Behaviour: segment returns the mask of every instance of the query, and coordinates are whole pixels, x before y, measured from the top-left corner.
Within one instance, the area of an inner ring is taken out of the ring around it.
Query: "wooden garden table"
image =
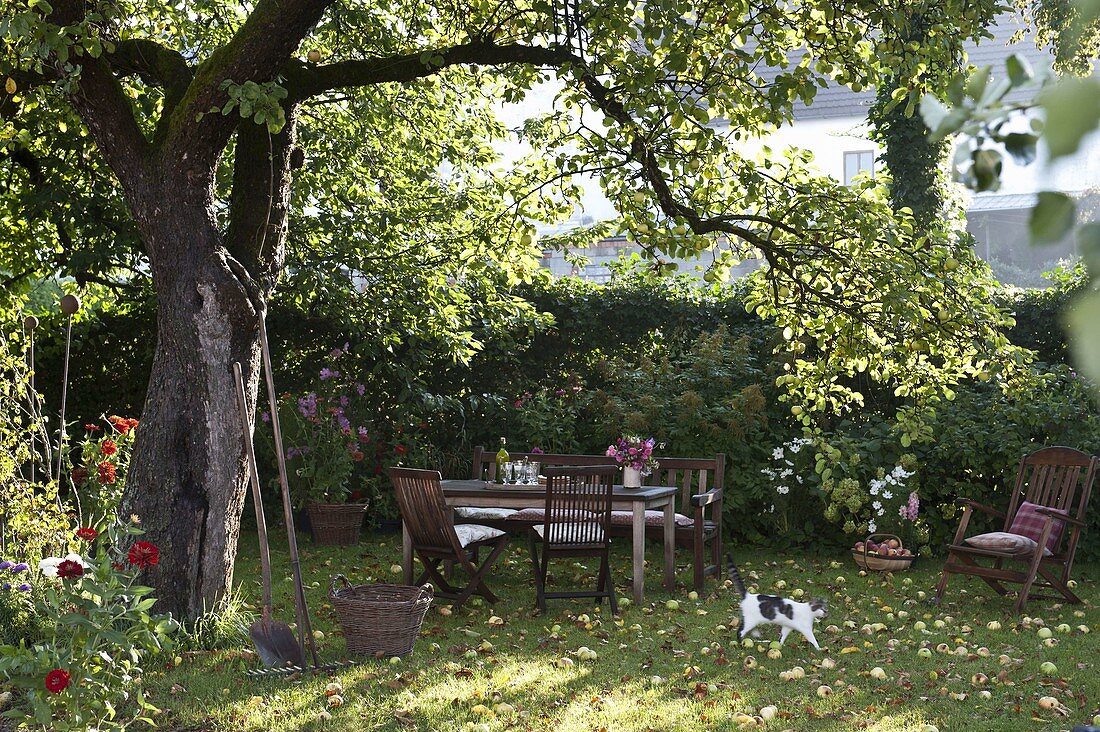
[[[616,484],[613,491],[612,510],[629,510],[633,512],[632,529],[633,551],[633,599],[639,604],[643,601],[644,578],[645,514],[647,510],[663,509],[664,531],[664,584],[671,592],[675,587],[675,505],[678,488],[673,486],[646,486],[628,489]],[[461,506],[522,509],[530,507],[539,508],[544,506],[546,490],[544,485],[518,486],[506,486],[481,480],[451,480],[442,480],[443,495],[449,507]],[[411,540],[403,524],[403,550],[402,565],[405,584],[411,584],[413,579],[413,561]]]

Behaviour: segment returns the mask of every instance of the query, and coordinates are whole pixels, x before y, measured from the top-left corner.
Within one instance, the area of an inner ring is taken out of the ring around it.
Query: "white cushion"
[[[601,526],[597,524],[588,524],[567,523],[563,524],[554,524],[549,541],[557,543],[568,541],[572,543],[602,543],[606,541],[606,537]],[[545,524],[538,524],[532,527],[540,538],[547,539],[544,535]],[[583,535],[591,538],[583,542],[576,542],[571,538],[577,535]],[[579,530],[571,528],[575,526],[582,526]]]
[[[465,547],[473,543],[502,536],[505,532],[499,529],[487,526],[476,524],[459,524],[454,526],[455,531],[458,537],[461,546]]]
[[[652,527],[663,527],[664,523],[664,512],[659,510],[647,510],[645,513],[645,525]],[[617,525],[632,525],[633,521],[633,512],[625,510],[618,510],[611,513],[611,523]],[[692,518],[683,514],[677,513],[674,516],[674,522],[676,526],[685,527],[693,526],[694,521]]]
[[[482,507],[475,507],[462,506],[455,507],[454,511],[456,516],[463,519],[494,519],[501,520],[506,519],[513,514],[517,512],[515,509]]]
[[[545,517],[545,508],[526,508],[510,516],[511,520],[524,522],[531,521],[543,521]],[[582,509],[575,509],[567,510],[559,509],[554,512],[555,518],[579,518],[581,519],[596,515],[593,512]]]
[[[980,548],[997,551],[1025,554],[1034,552],[1037,546],[1037,542],[1031,538],[1017,534],[998,531],[974,536],[964,539],[964,543]],[[1052,553],[1048,549],[1044,549],[1044,555],[1048,556]]]

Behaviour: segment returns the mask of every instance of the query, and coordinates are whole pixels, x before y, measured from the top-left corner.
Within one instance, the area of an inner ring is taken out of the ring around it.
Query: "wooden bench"
[[[691,550],[693,562],[693,586],[696,591],[702,591],[705,577],[709,575],[720,576],[722,551],[722,516],[725,455],[719,452],[714,458],[681,458],[657,456],[661,467],[644,481],[647,485],[680,486],[678,509],[675,540],[677,545]],[[613,459],[603,455],[523,453],[509,453],[510,460],[538,462],[543,466],[585,466],[613,464]],[[478,445],[474,448],[471,478],[496,480],[496,454]],[[510,530],[525,529],[529,522],[518,522],[502,514],[498,516],[480,515],[463,516],[467,520]],[[612,534],[618,536],[630,536],[632,516],[628,512],[614,512]],[[646,536],[655,539],[664,539],[663,524],[655,517],[652,524],[647,521]],[[710,545],[709,563],[706,550],[708,541]],[[684,510],[690,506],[690,513]]]

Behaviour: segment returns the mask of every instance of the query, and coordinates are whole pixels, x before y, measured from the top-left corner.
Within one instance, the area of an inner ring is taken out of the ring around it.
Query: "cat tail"
[[[727,568],[729,576],[740,595],[742,599],[747,595],[747,591],[741,576],[736,566],[733,561],[732,554],[727,554]]]

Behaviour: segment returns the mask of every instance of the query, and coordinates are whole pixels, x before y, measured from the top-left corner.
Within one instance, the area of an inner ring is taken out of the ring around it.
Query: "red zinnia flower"
[[[65,579],[82,577],[85,572],[84,567],[79,563],[75,561],[66,559],[59,563],[57,569],[57,577]]]
[[[117,415],[112,415],[107,418],[116,431],[123,435],[127,435],[132,430],[138,426],[138,420],[130,418],[123,418]]]
[[[102,485],[114,484],[116,480],[116,467],[110,462],[105,460],[98,463],[98,482]]]
[[[109,439],[105,439],[100,446],[100,451],[103,455],[108,456],[114,455],[118,452],[118,448],[115,442]]]
[[[62,692],[71,683],[71,677],[69,673],[63,669],[55,668],[47,673],[45,680],[45,686],[47,690],[55,694]]]
[[[362,461],[364,458],[364,453],[358,450],[354,450],[351,454],[353,461],[358,462]]]
[[[147,541],[137,541],[130,549],[128,553],[128,560],[130,564],[142,569],[159,564],[159,550],[157,546]]]
[[[93,432],[98,432],[102,431],[102,427],[98,425],[94,424],[86,424],[84,426],[86,431]]]
[[[75,533],[76,537],[88,541],[93,541],[98,537],[98,533],[94,528],[86,527],[80,527]]]
[[[403,445],[399,445],[394,446],[394,450],[397,455],[405,455],[408,449]]]
[[[88,476],[88,471],[83,467],[77,467],[72,472],[71,476],[74,483],[80,484],[87,480]]]

